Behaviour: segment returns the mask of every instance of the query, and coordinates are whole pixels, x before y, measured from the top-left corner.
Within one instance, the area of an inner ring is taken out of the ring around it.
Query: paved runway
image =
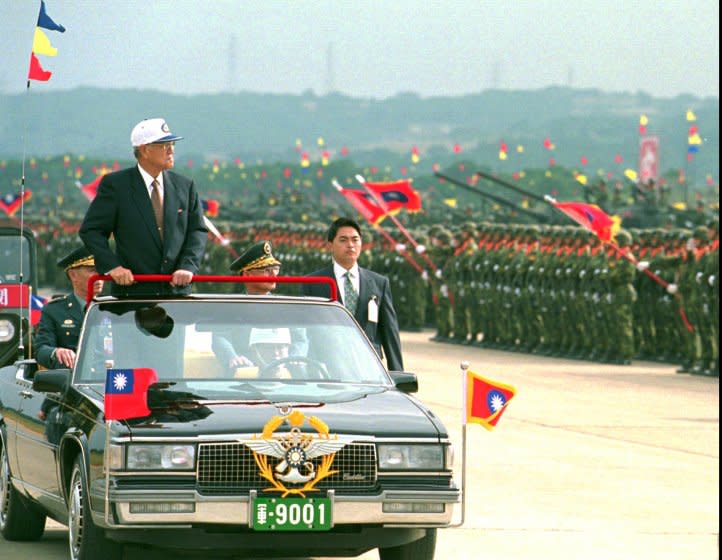
[[[519,392],[492,433],[475,424],[468,426],[467,507],[464,527],[440,530],[436,560],[475,560],[481,558],[579,560],[681,560],[718,558],[719,496],[719,379],[675,374],[675,366],[644,362],[619,366],[541,357],[429,342],[430,332],[401,334],[406,368],[419,374],[420,397],[442,418],[454,435],[458,468],[461,461],[461,392],[460,361],[469,360],[473,371],[516,387]],[[0,557],[4,560],[46,560],[67,558],[66,530],[52,522],[39,544],[0,542]],[[134,547],[126,552],[126,559],[177,560],[180,555]],[[359,557],[364,560],[379,558],[374,550]]]

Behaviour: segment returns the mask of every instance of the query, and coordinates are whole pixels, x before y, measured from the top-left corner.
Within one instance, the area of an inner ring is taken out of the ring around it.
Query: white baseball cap
[[[146,119],[138,123],[133,129],[131,133],[131,143],[133,147],[154,143],[178,141],[184,137],[173,135],[166,122],[163,118]]]

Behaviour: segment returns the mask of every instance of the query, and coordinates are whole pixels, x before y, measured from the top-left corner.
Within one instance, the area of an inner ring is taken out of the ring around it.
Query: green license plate
[[[330,498],[272,498],[258,497],[253,500],[252,513],[252,529],[259,531],[320,531],[331,530],[331,520],[332,506]]]

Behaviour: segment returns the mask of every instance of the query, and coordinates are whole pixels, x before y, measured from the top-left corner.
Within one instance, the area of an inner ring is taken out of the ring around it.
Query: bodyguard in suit
[[[393,371],[403,371],[403,365],[397,319],[388,278],[367,269],[359,267],[357,262],[362,246],[362,235],[359,223],[349,218],[339,218],[331,224],[327,234],[327,243],[334,261],[328,266],[309,275],[335,278],[341,301],[354,316],[356,320],[363,329],[381,357],[385,356],[388,370]],[[326,285],[316,284],[303,284],[302,293],[308,296],[329,297],[329,290]]]
[[[164,119],[154,118],[139,122],[131,131],[131,141],[137,166],[105,175],[82,223],[79,234],[85,245],[93,253],[99,273],[111,275],[114,282],[111,293],[116,296],[161,294],[188,294],[193,276],[198,272],[207,240],[207,230],[204,224],[202,207],[193,181],[172,171],[174,164],[174,144],[182,138],[171,133]],[[134,274],[172,274],[170,285],[134,284]],[[110,249],[109,240],[111,233],[115,241],[115,253]]]
[[[73,287],[73,293],[52,300],[43,307],[37,333],[34,340],[35,356],[37,363],[48,369],[73,368],[75,361],[77,347],[85,310],[88,279],[96,273],[94,259],[86,247],[80,247],[58,261],[58,266],[64,269]],[[94,293],[99,293],[102,289],[102,281],[97,281],[94,286]]]

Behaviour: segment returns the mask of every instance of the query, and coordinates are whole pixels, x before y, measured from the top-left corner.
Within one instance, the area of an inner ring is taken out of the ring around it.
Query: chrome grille
[[[251,450],[242,443],[209,443],[199,445],[197,489],[199,493],[207,495],[229,495],[246,493],[251,489],[262,489],[270,487],[270,483],[260,475]],[[320,481],[315,487],[321,490],[327,489],[355,493],[373,490],[377,484],[376,451],[373,443],[353,443],[345,446],[336,455],[331,470],[338,472]],[[320,466],[323,456],[311,460],[317,470]],[[278,461],[273,457],[270,463],[274,468]],[[289,488],[297,486],[286,484]]]

